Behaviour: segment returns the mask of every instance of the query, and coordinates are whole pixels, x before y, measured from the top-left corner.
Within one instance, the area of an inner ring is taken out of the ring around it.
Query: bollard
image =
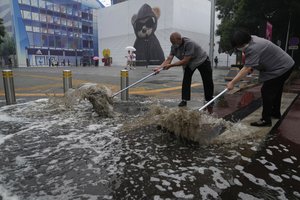
[[[121,79],[120,84],[121,82],[121,90],[127,87],[128,87],[128,70],[121,70]],[[122,92],[121,93],[121,100],[128,100],[128,95],[129,97],[128,90],[128,89]]]
[[[15,92],[14,87],[13,74],[12,70],[2,70],[3,78],[5,93],[6,101],[7,105],[14,104],[16,103]]]
[[[70,87],[71,89],[72,87],[72,74],[71,70],[63,70],[63,85],[64,93],[66,93]]]

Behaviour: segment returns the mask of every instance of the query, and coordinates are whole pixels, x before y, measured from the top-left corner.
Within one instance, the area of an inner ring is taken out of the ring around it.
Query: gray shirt
[[[251,67],[260,71],[259,78],[260,81],[263,82],[280,76],[292,68],[295,62],[289,55],[278,46],[274,44],[268,40],[255,36],[251,36],[251,42],[250,40],[249,45],[245,50],[245,67]]]
[[[183,56],[191,56],[191,59],[187,65],[182,67],[188,67],[192,70],[196,69],[196,68],[204,62],[207,58],[208,57],[206,52],[195,42],[191,40],[188,38],[183,37],[183,43],[177,48],[173,45],[171,46],[171,50],[170,55],[172,55],[176,57],[181,60],[185,57]]]

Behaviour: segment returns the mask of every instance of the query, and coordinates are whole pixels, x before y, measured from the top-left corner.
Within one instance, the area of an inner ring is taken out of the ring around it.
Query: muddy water
[[[66,106],[63,100],[43,99],[0,108],[0,193],[3,199],[37,200],[52,199],[174,199],[300,199],[299,148],[272,135],[263,142],[264,138],[249,138],[236,134],[234,142],[225,139],[216,143],[199,145],[179,140],[176,132],[176,124],[167,128],[176,133],[171,135],[168,131],[157,130],[157,125],[166,126],[170,123],[170,117],[176,120],[176,116],[170,115],[178,112],[193,116],[190,112],[170,110],[164,107],[171,104],[170,101],[159,101],[137,97],[128,102],[114,101],[112,117],[102,117],[95,111],[91,102],[84,99],[74,101],[71,106]],[[246,124],[225,124],[234,131],[250,129]],[[218,120],[202,115],[198,115],[208,124]],[[206,130],[212,130],[206,126]]]

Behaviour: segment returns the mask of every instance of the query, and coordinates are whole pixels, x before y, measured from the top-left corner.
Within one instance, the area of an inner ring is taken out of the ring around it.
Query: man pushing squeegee
[[[172,67],[183,66],[184,74],[182,84],[182,101],[177,106],[182,107],[187,106],[187,101],[191,100],[191,82],[193,74],[197,68],[200,73],[202,79],[204,90],[205,99],[208,103],[198,110],[201,110],[207,107],[209,112],[212,112],[212,102],[221,95],[216,96],[213,100],[214,87],[211,65],[209,58],[206,52],[202,49],[200,45],[188,38],[181,36],[179,32],[175,32],[170,35],[170,41],[172,44],[169,56],[167,58],[161,65],[153,70],[158,73],[162,68],[166,70],[170,69]],[[171,63],[175,55],[179,60],[178,62]],[[228,90],[226,88],[221,94],[222,94]]]
[[[187,101],[191,100],[191,85],[192,75],[197,68],[202,78],[204,89],[205,99],[207,103],[202,107],[198,110],[201,111],[207,107],[209,112],[212,112],[213,102],[215,100],[220,96],[228,90],[226,89],[214,98],[213,99],[214,86],[212,77],[212,73],[211,64],[206,52],[198,44],[186,37],[181,37],[180,33],[175,32],[170,35],[170,41],[172,44],[170,53],[166,60],[158,67],[154,68],[154,72],[134,83],[116,93],[111,97],[113,97],[135,85],[148,78],[159,73],[162,69],[167,70],[172,67],[179,66],[183,66],[184,71],[184,75],[182,83],[182,101],[178,105],[179,107],[183,107],[187,106]],[[175,55],[179,60],[179,61],[171,64],[171,63]]]

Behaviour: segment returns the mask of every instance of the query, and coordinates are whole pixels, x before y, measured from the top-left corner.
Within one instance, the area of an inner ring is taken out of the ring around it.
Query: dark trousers
[[[182,100],[187,100],[187,101],[191,99],[191,83],[193,74],[196,69],[199,71],[202,78],[203,85],[204,89],[205,100],[208,101],[212,99],[213,98],[214,86],[212,77],[212,73],[211,64],[208,58],[205,62],[200,65],[194,70],[192,70],[188,67],[187,66],[184,70],[184,74],[182,84]]]
[[[286,72],[282,75],[278,77],[264,82],[262,88],[261,87],[261,92],[263,104],[262,119],[266,121],[266,122],[270,122],[271,120],[271,116],[274,115],[280,115],[281,101],[283,91],[284,83],[288,78],[293,70],[293,68],[290,69],[290,70]]]

